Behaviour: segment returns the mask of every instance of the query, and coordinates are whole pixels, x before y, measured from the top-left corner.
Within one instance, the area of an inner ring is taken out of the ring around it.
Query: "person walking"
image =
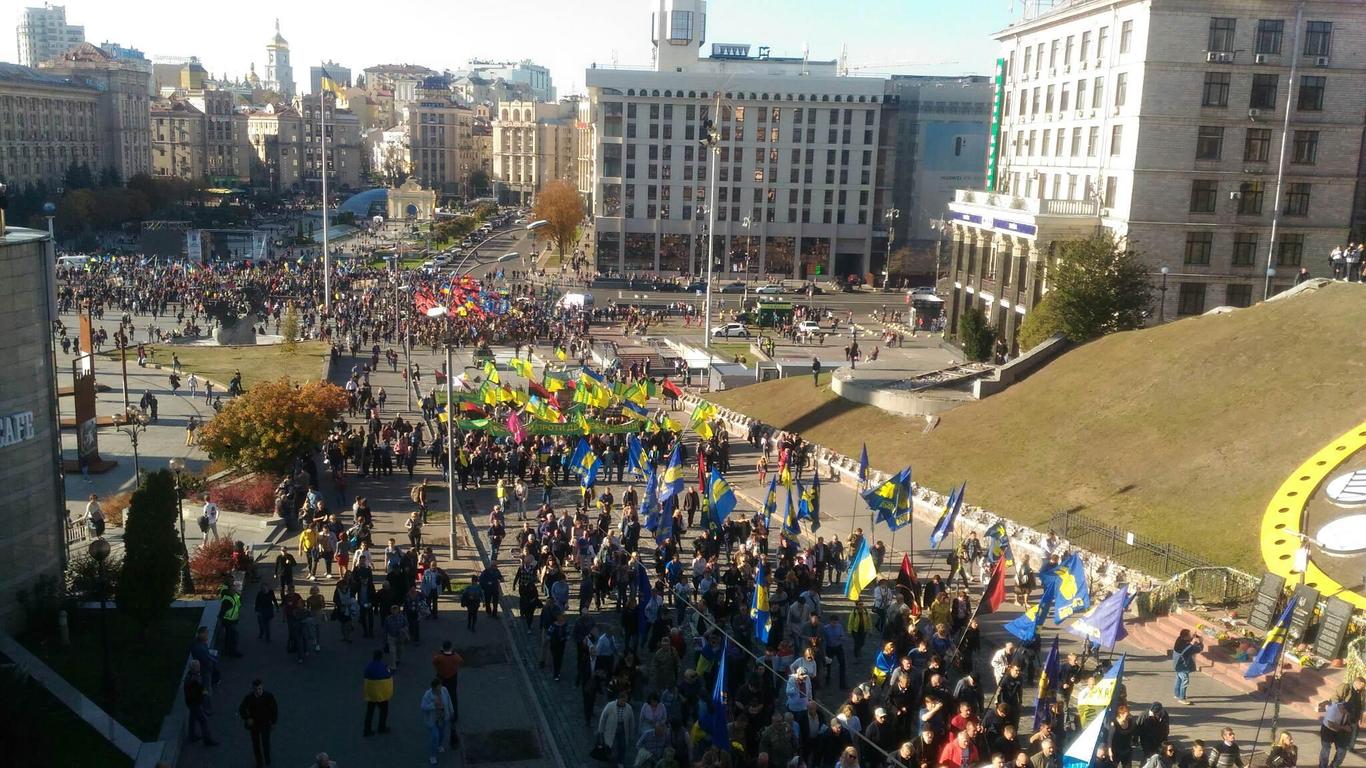
[[[394,660],[393,668],[397,669],[401,663],[402,649],[408,633],[408,621],[400,605],[391,605],[389,615],[384,618],[383,625],[385,636],[384,652],[388,653],[392,652]]]
[[[1174,643],[1172,655],[1175,674],[1174,693],[1176,700],[1183,704],[1191,704],[1187,697],[1190,675],[1196,668],[1196,655],[1204,651],[1203,638],[1199,636],[1192,636],[1191,629],[1182,629]]]
[[[1334,700],[1329,703],[1321,719],[1320,736],[1321,745],[1318,764],[1319,768],[1340,768],[1347,754],[1353,746],[1351,740],[1352,729],[1351,710],[1347,700],[1339,696],[1335,696]]]
[[[85,522],[91,537],[102,537],[105,529],[105,518],[97,494],[91,493],[86,507]]]
[[[453,650],[453,643],[448,640],[443,642],[441,650],[433,656],[432,663],[436,676],[448,693],[451,704],[450,711],[451,722],[450,731],[450,745],[453,750],[460,742],[455,727],[458,722],[459,712],[458,681],[458,674],[463,662],[462,656]]]
[[[449,694],[439,679],[434,677],[421,699],[420,706],[429,737],[429,764],[436,765],[438,761],[437,755],[446,751],[445,741],[446,731],[449,726],[449,715],[452,705]]]
[[[378,712],[378,733],[383,734],[388,732],[388,719],[389,703],[393,695],[393,670],[383,661],[383,650],[377,650],[372,653],[372,658],[363,671],[363,689],[366,706],[363,730],[363,737],[369,737],[375,732],[372,728],[372,721]]]
[[[258,640],[271,641],[271,623],[280,605],[279,601],[273,589],[267,585],[262,584],[258,589],[254,602],[254,610],[258,623]]]
[[[184,699],[188,712],[189,741],[193,743],[201,739],[207,747],[217,746],[219,742],[213,740],[210,732],[205,709],[208,697],[207,689],[203,677],[202,666],[199,661],[191,659],[184,686]]]
[[[461,595],[461,605],[467,609],[467,628],[473,632],[476,628],[480,608],[484,598],[478,575],[472,575],[470,584],[465,587]]]
[[[239,704],[238,713],[250,735],[256,768],[262,768],[271,764],[271,731],[278,720],[278,705],[273,694],[265,690],[261,678],[253,679],[251,690]]]
[[[629,689],[623,687],[618,690],[616,701],[605,706],[599,716],[597,732],[597,737],[607,748],[611,757],[611,763],[620,768],[627,766],[627,751],[629,746],[634,743],[635,714],[628,700]]]
[[[218,526],[219,512],[219,507],[213,502],[208,494],[204,494],[204,504],[202,514],[199,522],[201,531],[205,536],[206,542],[211,535],[213,539],[219,538]]]
[[[228,656],[237,658],[243,656],[239,648],[237,624],[240,619],[241,602],[241,596],[231,583],[226,583],[219,589],[220,611],[220,617],[224,630],[224,651]]]
[[[811,365],[811,369],[813,377],[813,385],[819,388],[819,378],[822,368],[821,364],[818,358],[813,356]]]

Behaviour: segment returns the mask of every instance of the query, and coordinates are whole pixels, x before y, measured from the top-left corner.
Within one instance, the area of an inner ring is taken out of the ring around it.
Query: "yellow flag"
[[[567,360],[567,353],[563,347],[557,347],[555,351],[556,356],[559,361],[563,361]]]
[[[555,392],[565,388],[565,384],[562,380],[552,377],[547,377],[544,383],[545,389],[550,392]]]
[[[494,361],[490,360],[485,363],[483,371],[488,382],[499,384],[500,380]]]
[[[522,377],[530,379],[533,375],[533,370],[531,362],[520,358],[514,358],[509,361],[509,367]]]

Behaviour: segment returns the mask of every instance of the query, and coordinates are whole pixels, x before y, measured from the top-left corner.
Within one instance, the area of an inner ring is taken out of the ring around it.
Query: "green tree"
[[[280,332],[283,338],[282,346],[286,353],[292,355],[297,352],[297,344],[300,328],[300,319],[294,303],[290,301],[285,308],[281,321]]]
[[[163,469],[146,475],[132,497],[124,534],[125,554],[119,580],[116,602],[119,609],[145,628],[155,625],[162,617],[176,595],[182,564],[182,549],[177,530],[177,503],[175,481],[171,471]]]
[[[482,169],[478,169],[470,173],[468,184],[473,195],[478,196],[482,196],[487,194],[491,191],[490,178],[489,174]]]
[[[1152,289],[1149,272],[1137,255],[1107,232],[1085,240],[1067,242],[1061,246],[1057,265],[1052,274],[1049,297],[1056,320],[1055,330],[1075,342],[1082,343],[1116,331],[1132,330],[1143,326],[1151,300]]]
[[[1017,340],[1021,350],[1027,351],[1060,332],[1059,320],[1052,297],[1054,293],[1050,293],[1027,314],[1019,329]]]
[[[981,309],[975,306],[967,306],[959,318],[958,329],[958,337],[966,358],[971,361],[980,362],[990,358],[996,334],[988,324],[985,316]]]

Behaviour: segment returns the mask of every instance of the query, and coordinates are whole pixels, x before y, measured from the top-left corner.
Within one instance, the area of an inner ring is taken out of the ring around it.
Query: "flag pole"
[[[324,305],[324,315],[330,317],[332,297],[331,286],[328,223],[327,166],[326,120],[325,97],[328,89],[319,87],[320,123],[321,170],[322,226],[322,250]]]

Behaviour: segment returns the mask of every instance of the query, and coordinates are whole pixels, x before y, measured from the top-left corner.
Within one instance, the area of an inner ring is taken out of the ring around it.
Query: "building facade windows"
[[[1231,73],[1225,72],[1206,72],[1202,96],[1202,107],[1227,107],[1231,80]]]
[[[1202,315],[1205,310],[1205,299],[1207,287],[1206,283],[1183,282],[1179,285],[1177,315],[1182,316]]]
[[[1187,232],[1183,264],[1197,266],[1209,266],[1213,245],[1214,233],[1210,231]]]
[[[1191,213],[1214,213],[1216,209],[1217,197],[1217,182],[1213,180],[1197,179],[1192,181],[1190,204],[1189,209]]]
[[[1258,21],[1257,31],[1255,39],[1254,53],[1264,55],[1277,55],[1281,54],[1285,20],[1277,19],[1263,19]]]

